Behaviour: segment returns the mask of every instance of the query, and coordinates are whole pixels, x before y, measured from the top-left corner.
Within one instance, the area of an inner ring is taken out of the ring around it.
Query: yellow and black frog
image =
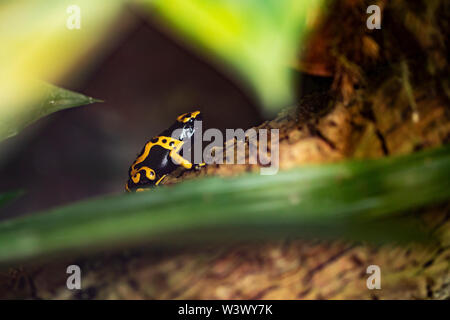
[[[184,143],[193,137],[195,130],[195,121],[201,121],[202,117],[200,111],[196,111],[180,115],[172,126],[147,142],[135,161],[131,166],[128,173],[129,178],[125,188],[128,192],[141,191],[147,190],[152,187],[159,185],[166,176],[180,166],[180,165],[186,169],[198,169],[206,164],[203,163],[195,165],[180,155],[180,150]]]

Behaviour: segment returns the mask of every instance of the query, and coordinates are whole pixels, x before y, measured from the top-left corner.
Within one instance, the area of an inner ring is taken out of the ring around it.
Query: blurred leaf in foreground
[[[415,222],[417,218],[413,215],[398,214],[406,210],[444,201],[450,199],[450,147],[400,157],[391,157],[377,160],[344,162],[336,164],[307,166],[269,176],[250,174],[230,179],[215,177],[187,181],[173,186],[161,187],[147,192],[97,198],[54,209],[50,211],[0,223],[0,262],[29,258],[41,255],[122,246],[150,241],[154,243],[203,244],[218,240],[228,243],[238,240],[254,240],[267,239],[273,236],[297,236],[319,238],[342,237],[353,240],[394,241],[425,240],[428,235]]]
[[[323,0],[203,0],[140,0],[149,5],[149,11],[172,29],[189,45],[210,56],[216,62],[226,62],[221,71],[230,73],[230,67],[236,79],[241,79],[255,91],[266,111],[276,111],[280,107],[289,105],[294,102],[292,86],[292,73],[287,66],[293,60],[304,36],[313,26]]]
[[[37,120],[54,112],[65,109],[88,104],[100,101],[66,89],[59,88],[49,84],[41,83],[37,83],[36,86],[39,86],[42,93],[39,101],[36,101],[27,108],[27,112],[13,117],[8,117],[0,119],[0,141],[4,139],[15,135],[28,125]]]

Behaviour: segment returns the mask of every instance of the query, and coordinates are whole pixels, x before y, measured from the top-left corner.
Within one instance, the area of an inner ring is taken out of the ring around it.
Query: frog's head
[[[182,114],[183,115],[178,116],[176,122],[166,131],[169,131],[162,134],[163,135],[170,136],[181,141],[185,141],[190,139],[193,135],[195,131],[195,121],[202,121],[202,116],[199,110],[198,111],[190,112]]]
[[[177,118],[177,122],[182,123],[193,123],[195,120],[200,121],[202,120],[202,116],[200,112],[201,111],[193,111],[195,112],[191,112],[185,113],[181,115]]]

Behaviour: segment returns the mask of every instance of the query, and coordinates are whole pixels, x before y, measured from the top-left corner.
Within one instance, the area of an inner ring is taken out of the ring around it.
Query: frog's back
[[[130,167],[128,172],[129,176],[126,188],[130,191],[135,191],[141,188],[146,188],[154,186],[158,184],[164,176],[175,170],[177,166],[173,162],[170,157],[170,152],[175,148],[178,141],[169,137],[162,136],[158,136],[146,143],[134,162]]]

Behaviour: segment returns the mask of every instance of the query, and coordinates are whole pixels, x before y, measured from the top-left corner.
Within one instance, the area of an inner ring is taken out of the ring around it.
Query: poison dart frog
[[[129,169],[128,174],[129,178],[125,187],[126,191],[131,192],[136,191],[136,192],[148,190],[150,187],[158,186],[165,177],[181,165],[186,169],[198,169],[205,165],[204,163],[198,164],[193,164],[186,159],[179,153],[184,143],[193,137],[195,130],[194,121],[201,121],[202,117],[200,111],[196,111],[183,114],[178,116],[174,124],[166,130],[146,143],[139,155]]]

